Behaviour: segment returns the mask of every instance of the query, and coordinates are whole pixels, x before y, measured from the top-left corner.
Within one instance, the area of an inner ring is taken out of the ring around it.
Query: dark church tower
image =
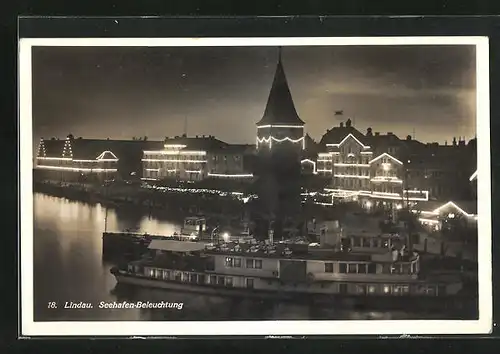
[[[259,186],[258,190],[260,209],[262,218],[273,224],[271,228],[274,232],[274,239],[281,239],[284,223],[288,220],[296,220],[301,209],[300,190],[301,166],[300,162],[302,153],[305,148],[304,122],[298,117],[286,78],[281,58],[281,47],[279,55],[276,71],[263,117],[257,124],[257,149],[259,160],[259,167],[257,173],[259,177]]]

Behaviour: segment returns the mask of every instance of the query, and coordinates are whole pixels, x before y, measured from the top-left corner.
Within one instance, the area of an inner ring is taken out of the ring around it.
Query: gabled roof
[[[415,207],[416,210],[438,214],[443,210],[450,208],[457,210],[459,212],[468,216],[477,215],[477,201],[450,201],[446,202],[434,201],[427,201],[425,202],[418,203]]]
[[[320,145],[326,146],[326,144],[340,144],[347,136],[351,135],[357,140],[365,146],[369,145],[367,140],[365,136],[355,128],[351,126],[346,127],[344,126],[342,127],[334,127],[328,130],[322,137],[320,141]]]
[[[49,157],[62,157],[63,150],[65,142],[65,140],[55,139],[56,138],[49,140],[43,140],[43,143],[45,147],[46,156]]]
[[[283,67],[280,55],[271,89],[263,117],[256,125],[281,124],[285,124],[304,125],[305,123],[299,117],[296,111],[288,84]]]
[[[378,160],[384,157],[387,157],[391,159],[397,163],[401,165],[403,165],[403,162],[402,162],[391,155],[387,153],[382,153],[382,154],[376,157],[370,161],[369,162],[370,164],[377,161]]]

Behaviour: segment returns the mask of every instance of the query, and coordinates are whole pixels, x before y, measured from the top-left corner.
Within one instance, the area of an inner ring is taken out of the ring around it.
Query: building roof
[[[384,147],[388,146],[392,146],[401,144],[401,139],[399,139],[399,137],[392,133],[387,133],[389,134],[379,135],[365,136],[365,139],[368,144],[373,147],[383,146]]]
[[[453,208],[460,212],[464,211],[463,212],[469,215],[477,215],[477,201],[450,201],[446,202],[438,201],[428,201],[424,202],[420,202],[415,206],[415,210],[438,213],[444,209]]]
[[[353,136],[363,144],[366,145],[370,145],[365,136],[365,135],[352,126],[338,126],[327,130],[327,131],[322,137],[320,141],[320,145],[333,144],[337,144],[339,143],[350,134]]]
[[[256,125],[281,124],[305,125],[305,123],[299,117],[295,108],[292,97],[283,67],[280,55],[271,89],[263,117]]]
[[[207,136],[203,135],[201,136],[196,136],[192,137],[184,136],[179,136],[165,139],[164,144],[182,145],[186,145],[185,150],[193,150],[212,151],[227,148],[230,144],[227,143],[215,138],[214,136],[209,135]],[[162,143],[161,149],[164,148]]]
[[[77,138],[71,138],[70,140],[72,155],[73,159],[97,159],[102,153],[107,152],[105,158],[114,158],[113,155],[119,159],[124,156],[141,153],[142,155],[142,150],[163,148],[163,142],[159,141],[131,140],[89,139]],[[46,156],[49,157],[62,157],[64,146],[67,139],[53,139],[44,141]]]
[[[178,241],[176,240],[152,240],[148,247],[149,249],[169,251],[176,252],[189,252],[200,251],[205,249],[205,244],[201,242]]]
[[[44,143],[43,144],[45,148],[45,156],[50,157],[62,157],[63,150],[65,142],[65,140],[63,140],[52,138],[54,139],[49,140],[45,140],[41,139],[40,144]],[[41,148],[39,151],[39,155],[37,156],[43,156],[43,152]]]

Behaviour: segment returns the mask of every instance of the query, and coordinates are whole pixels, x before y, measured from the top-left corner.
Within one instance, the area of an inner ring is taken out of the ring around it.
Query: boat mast
[[[105,228],[104,232],[107,232],[107,228],[108,214],[108,209],[106,206],[105,213],[105,220],[104,218],[105,223],[104,228]]]

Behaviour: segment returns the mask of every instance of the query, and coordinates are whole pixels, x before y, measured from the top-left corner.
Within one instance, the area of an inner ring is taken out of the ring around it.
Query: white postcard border
[[[21,290],[21,336],[128,336],[241,335],[381,335],[480,334],[491,333],[492,327],[491,198],[490,131],[489,82],[489,46],[487,37],[427,37],[299,37],[279,38],[61,38],[19,39],[19,82],[20,194],[20,205],[21,233],[19,237],[21,254],[20,280]],[[478,242],[479,320],[405,320],[383,321],[374,320],[364,321],[346,320],[318,321],[314,320],[294,321],[174,321],[170,322],[144,321],[100,321],[84,322],[72,321],[34,322],[33,279],[33,196],[32,100],[31,51],[33,46],[132,46],[136,47],[181,46],[350,46],[355,45],[476,45],[477,109],[476,117],[478,145]]]

